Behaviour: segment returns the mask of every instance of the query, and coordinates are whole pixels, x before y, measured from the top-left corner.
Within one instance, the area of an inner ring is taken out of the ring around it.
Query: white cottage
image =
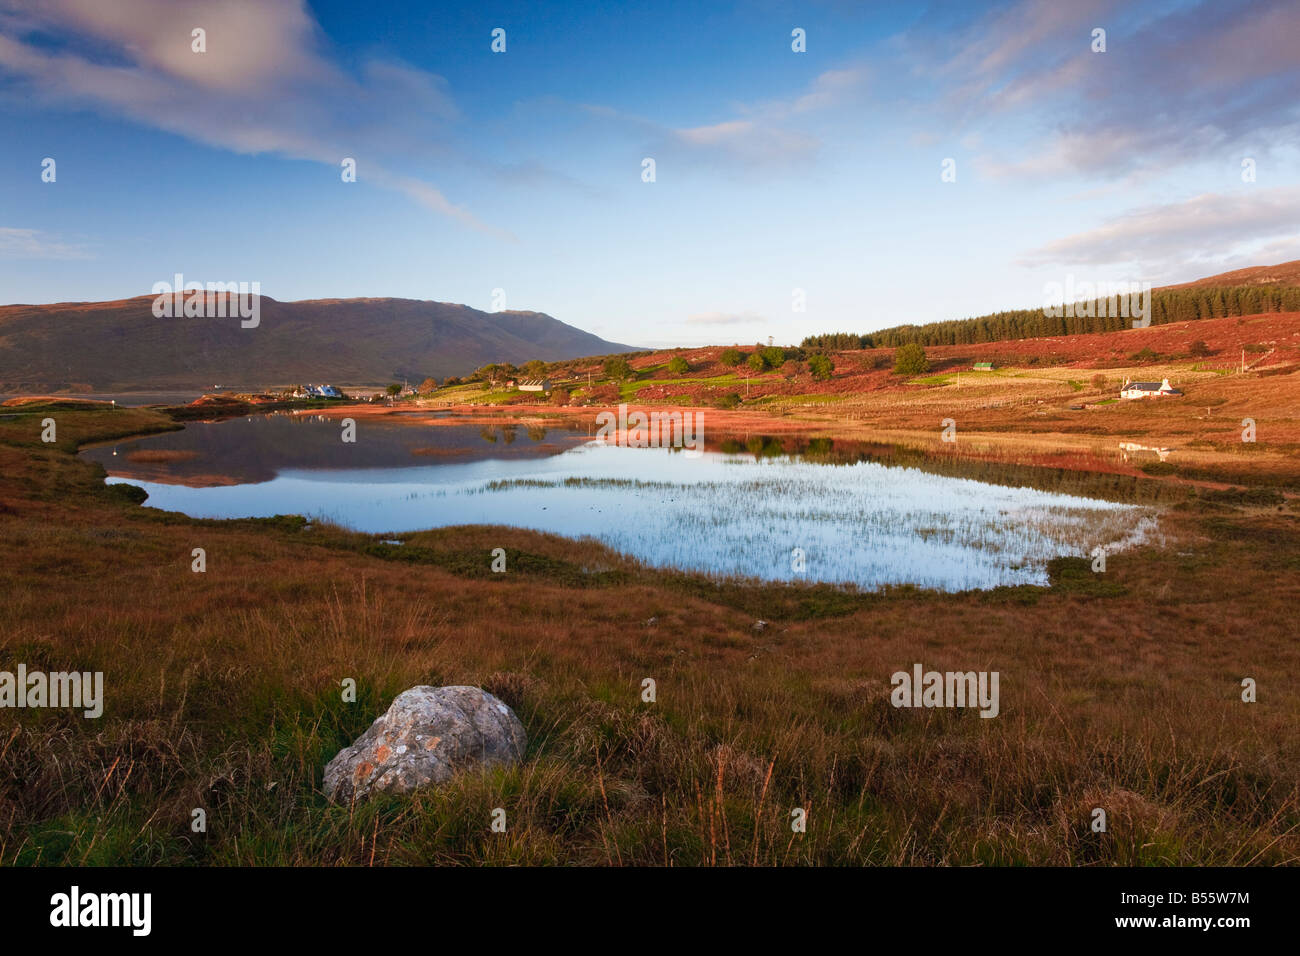
[[[1161,383],[1146,382],[1130,382],[1126,380],[1120,392],[1120,399],[1136,399],[1181,396],[1184,392],[1173,387],[1166,377]]]

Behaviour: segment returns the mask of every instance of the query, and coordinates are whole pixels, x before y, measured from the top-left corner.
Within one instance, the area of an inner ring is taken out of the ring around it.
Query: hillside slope
[[[1196,288],[1203,287],[1272,286],[1300,286],[1300,259],[1271,266],[1259,266],[1240,269],[1211,276],[1184,283],[1161,287],[1167,289]]]
[[[901,325],[867,333],[835,332],[805,337],[803,347],[828,349],[893,348],[906,344],[929,346],[963,345],[1034,338],[1113,332],[1135,327],[1133,311],[1144,304],[1136,297],[1107,297],[1103,296],[1084,302],[1074,302],[1050,316],[1042,305],[953,320]],[[1146,303],[1148,323],[1158,325],[1198,320],[1300,311],[1300,260],[1269,266],[1254,267],[1208,277],[1179,285],[1153,288]]]
[[[324,381],[363,383],[464,374],[488,362],[547,360],[630,351],[631,347],[607,341],[538,312],[485,313],[462,305],[420,300],[381,298],[281,302],[263,295],[258,327],[244,329],[238,318],[154,318],[151,295],[109,302],[0,306],[0,391],[87,386],[98,390],[208,388],[215,384],[254,386]]]

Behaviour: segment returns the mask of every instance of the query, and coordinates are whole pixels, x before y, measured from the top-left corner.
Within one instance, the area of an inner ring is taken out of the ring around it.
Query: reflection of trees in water
[[[545,440],[547,433],[546,428],[534,425],[527,428],[527,435],[530,440],[534,442],[540,442]]]
[[[513,425],[496,426],[486,425],[480,428],[479,433],[481,438],[485,441],[496,443],[499,438],[504,440],[504,443],[508,445],[513,443],[517,436],[517,427]]]
[[[800,452],[798,448],[790,445],[787,440],[771,436],[751,436],[742,441],[736,438],[728,438],[722,440],[719,447],[722,452],[730,454],[738,454],[746,452],[757,457],[797,456]]]
[[[1013,487],[1025,487],[1049,492],[1076,495],[1130,503],[1165,503],[1187,498],[1187,490],[1161,483],[1123,475],[1031,465],[1009,461],[967,457],[951,453],[935,455],[914,447],[824,437],[753,435],[743,438],[733,436],[720,439],[715,448],[726,454],[750,453],[756,458],[786,456],[826,465],[847,465],[862,462],[873,462],[887,466],[913,468],[927,473]]]
[[[933,474],[974,480],[997,485],[1032,488],[1043,491],[1129,503],[1156,504],[1177,501],[1188,497],[1187,489],[1125,475],[1029,465],[1006,461],[957,456],[952,454],[935,456],[918,449],[892,445],[886,455],[871,457],[883,464],[909,467]]]

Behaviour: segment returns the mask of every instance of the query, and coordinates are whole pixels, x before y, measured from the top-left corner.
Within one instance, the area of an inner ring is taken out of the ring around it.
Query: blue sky
[[[1293,0],[1206,3],[1019,0],[1003,3],[375,3],[179,0],[0,0],[0,303],[94,300],[140,295],[177,272],[197,281],[257,281],[275,299],[398,295],[490,307],[494,289],[504,289],[506,308],[539,310],[613,340],[642,345],[798,340],[810,332],[871,329],[1039,304],[1050,281],[1170,281],[1300,257],[1300,8]],[[342,183],[339,162],[356,158],[358,182]],[[506,30],[506,53],[490,50],[493,28]],[[192,51],[192,28],[206,30],[206,53]],[[793,28],[806,31],[806,53],[791,50]],[[56,182],[40,179],[45,157],[56,160]],[[1106,52],[1092,51],[1095,28],[1106,30]],[[645,157],[655,159],[655,182],[641,180]],[[941,180],[943,160],[955,160],[956,181]],[[795,311],[793,290],[804,290],[806,311]]]

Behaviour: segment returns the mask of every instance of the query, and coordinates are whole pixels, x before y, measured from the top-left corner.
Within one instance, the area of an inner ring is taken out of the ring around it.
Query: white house
[[[519,381],[518,387],[520,391],[531,392],[547,392],[551,391],[551,382],[547,379],[531,379]]]
[[[1141,453],[1154,453],[1162,462],[1167,460],[1172,449],[1168,447],[1147,446],[1139,443],[1125,441],[1118,444],[1121,451],[1122,460],[1127,461],[1133,456],[1137,456]]]
[[[342,393],[335,387],[331,385],[309,385],[302,386],[294,392],[294,397],[323,398],[343,398]]]
[[[1126,380],[1120,392],[1120,399],[1136,399],[1181,396],[1183,392],[1173,387],[1166,377],[1161,383],[1145,382],[1130,382]]]

